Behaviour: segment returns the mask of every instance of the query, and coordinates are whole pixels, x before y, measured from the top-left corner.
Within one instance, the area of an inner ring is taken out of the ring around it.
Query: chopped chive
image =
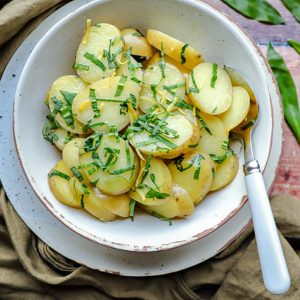
[[[161,59],[159,63],[159,67],[161,71],[162,75],[162,78],[165,78],[165,67],[164,54],[163,43],[161,43],[161,50],[160,55]]]
[[[87,70],[89,70],[89,66],[87,65],[82,64],[78,63],[74,63],[73,68],[77,70],[89,71]]]
[[[91,185],[92,183],[95,187],[96,186],[99,180],[99,178],[94,181],[91,181]]]
[[[102,133],[95,133],[91,135],[84,141],[83,148],[85,152],[91,152],[97,150],[101,143],[102,137]]]
[[[110,174],[115,175],[121,174],[135,169],[135,165],[128,165],[130,166],[126,166],[126,167],[111,171]]]
[[[120,96],[124,88],[124,85],[127,79],[127,76],[123,75],[121,75],[121,77],[118,83],[117,89],[115,94],[115,98],[116,97]]]
[[[182,87],[183,87],[187,84],[185,82],[181,82],[176,84],[170,85],[168,86],[164,85],[163,88],[166,87],[164,88],[168,90],[169,89],[173,90],[171,89],[176,89]]]
[[[97,101],[104,102],[109,102],[122,103],[127,102],[127,99],[110,98],[96,98]]]
[[[241,131],[242,129],[243,131],[249,128],[255,124],[256,120],[256,118],[252,120],[247,123],[241,127]]]
[[[90,193],[90,191],[89,191],[87,186],[84,184],[82,184],[83,193],[87,195],[91,194]]]
[[[131,104],[134,110],[138,109],[137,108],[137,99],[135,95],[131,93],[130,94],[130,98],[129,99],[131,100]]]
[[[164,199],[170,196],[169,194],[160,192],[155,190],[151,188],[150,188],[148,192],[146,193],[145,197],[147,198],[151,198]]]
[[[211,112],[211,113],[215,113],[217,109],[217,106],[215,107],[214,108]]]
[[[180,57],[181,57],[181,64],[185,64],[186,60],[185,53],[186,48],[190,45],[188,44],[184,44],[183,48],[182,46]]]
[[[192,82],[193,86],[193,91],[191,92],[198,93],[200,92],[200,90],[197,85],[196,82],[194,75],[194,70],[192,70],[191,75]]]
[[[84,208],[84,194],[82,194],[81,197],[81,207]]]
[[[189,104],[183,100],[178,100],[177,102],[176,100],[175,106],[180,108],[189,109],[191,110],[193,107],[191,104]]]
[[[94,55],[92,53],[86,52],[83,56],[89,60],[100,68],[103,70],[101,71],[105,71],[106,69],[105,65]]]
[[[187,147],[191,148],[195,148],[200,144],[198,143],[194,144],[192,144]]]
[[[135,142],[135,147],[138,148],[148,145],[157,143],[158,140],[155,138],[151,139],[148,139],[148,140],[136,143]]]
[[[214,179],[216,175],[216,168],[214,167],[211,168],[212,176]]]
[[[127,163],[128,166],[131,165],[131,161],[130,150],[129,142],[127,139],[125,142],[125,148]]]
[[[82,175],[79,170],[75,167],[72,167],[71,170],[74,175],[80,182],[84,180],[83,176]]]
[[[96,168],[92,168],[88,170],[88,174],[90,175],[94,174],[97,170]]]
[[[131,219],[132,223],[134,221],[134,217],[136,202],[135,200],[131,198],[130,200],[129,209],[130,213],[129,215]]]
[[[50,99],[55,105],[55,106],[51,113],[47,115],[47,119],[49,119],[49,121],[54,121],[56,115],[60,110],[63,106],[63,102],[57,99],[56,96],[54,96]]]
[[[55,170],[48,175],[49,178],[54,176],[58,176],[69,181],[70,180],[70,176],[68,176],[68,175],[61,172],[57,170]]]
[[[150,164],[152,157],[152,155],[148,155],[146,161],[145,166],[143,171],[141,180],[140,184],[142,184],[149,172]]]
[[[60,139],[59,138],[53,131],[53,130],[57,128],[56,124],[52,121],[47,121],[44,125],[42,130],[43,138],[47,140],[52,144]]]
[[[195,160],[196,166],[196,170],[195,170],[193,178],[197,180],[199,179],[199,177],[201,166],[201,161],[203,158],[203,156],[201,155],[197,155]]]
[[[88,128],[92,128],[91,129],[96,127],[100,127],[106,125],[108,125],[104,122],[95,122],[97,123],[88,124]]]
[[[157,100],[157,93],[156,89],[157,85],[152,84],[150,87],[152,92],[152,95],[155,100]]]
[[[212,135],[212,133],[210,129],[206,123],[197,112],[196,116],[198,120],[199,120],[203,127],[208,133],[210,135]]]
[[[161,189],[157,186],[156,182],[156,178],[154,173],[151,173],[150,176],[150,178],[152,182],[159,191]]]
[[[222,142],[222,146],[220,147],[224,150],[227,150],[229,144],[229,140],[227,140],[229,139],[225,140]]]
[[[77,94],[78,93],[67,92],[69,91],[60,90],[60,92],[64,98],[68,106],[69,105],[71,106],[75,97]]]
[[[173,226],[171,225],[173,224],[171,219],[164,217],[159,214],[155,212],[150,213],[155,217],[161,220],[162,221],[164,221],[168,222],[169,226]]]
[[[159,135],[154,136],[161,142],[163,143],[167,146],[172,149],[174,149],[178,146],[177,145],[173,143]]]
[[[143,34],[141,32],[137,31],[133,33],[132,32],[132,36],[143,37]]]
[[[132,77],[129,79],[137,83],[138,84],[140,84],[142,81],[133,76],[134,77]]]
[[[213,88],[215,88],[215,84],[217,80],[217,74],[218,66],[217,64],[213,64],[213,68],[211,81],[210,86]]]
[[[65,121],[68,126],[72,126],[74,123],[73,115],[72,114],[72,110],[70,106],[66,106],[62,108],[61,108],[59,112],[60,112],[61,115]]]
[[[94,112],[95,113],[94,118],[96,118],[100,117],[100,110],[97,104],[97,100],[95,92],[95,89],[90,89],[89,92],[89,98],[91,102],[92,108]]]

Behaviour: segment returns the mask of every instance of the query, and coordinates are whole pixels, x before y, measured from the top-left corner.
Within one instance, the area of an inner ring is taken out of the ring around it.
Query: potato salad
[[[122,218],[129,218],[133,221],[138,209],[162,220],[169,221],[174,218],[184,218],[189,216],[208,193],[221,189],[232,182],[236,176],[239,166],[238,157],[230,147],[229,131],[239,128],[247,128],[247,116],[253,94],[243,80],[233,72],[215,63],[205,62],[200,53],[190,45],[157,30],[149,29],[145,34],[134,28],[119,29],[113,25],[105,23],[93,24],[88,18],[85,32],[78,47],[73,68],[75,73],[59,77],[53,83],[48,92],[46,103],[50,110],[43,128],[43,137],[58,148],[62,157],[48,174],[49,187],[56,199],[66,205],[86,211],[102,221],[111,221]]]

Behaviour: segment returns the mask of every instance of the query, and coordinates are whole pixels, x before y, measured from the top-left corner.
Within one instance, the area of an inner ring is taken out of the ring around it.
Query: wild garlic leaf
[[[298,140],[298,143],[300,143],[300,114],[298,101],[296,89],[295,84],[289,71],[283,59],[276,51],[270,43],[268,47],[267,54],[268,61],[271,67],[278,84],[282,99],[285,119]]]
[[[278,11],[270,4],[264,0],[221,0],[237,11],[250,19],[254,19],[261,22],[273,24],[284,24],[285,22]],[[291,1],[287,0],[285,1]]]
[[[288,40],[289,45],[294,48],[296,52],[300,55],[300,42],[293,40]]]
[[[281,0],[295,18],[300,24],[300,1],[298,0]]]

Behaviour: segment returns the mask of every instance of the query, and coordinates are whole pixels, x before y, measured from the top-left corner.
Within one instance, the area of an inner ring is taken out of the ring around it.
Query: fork
[[[234,129],[234,135],[241,136],[244,142],[245,163],[243,167],[245,176],[245,181],[248,193],[248,198],[250,205],[254,229],[263,278],[265,286],[272,294],[282,294],[288,291],[290,284],[290,278],[284,255],[277,230],[263,178],[258,161],[254,158],[252,142],[252,134],[256,124],[256,121],[259,115],[259,107],[256,99],[251,99],[250,109],[246,120]],[[235,73],[236,77],[242,78],[234,69],[229,70]],[[250,87],[243,79],[242,81],[244,86]]]

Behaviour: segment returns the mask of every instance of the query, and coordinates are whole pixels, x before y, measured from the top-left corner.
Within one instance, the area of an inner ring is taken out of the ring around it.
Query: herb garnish
[[[129,209],[130,211],[129,215],[131,219],[132,223],[134,221],[134,217],[136,202],[134,199],[130,199]]]
[[[92,63],[96,65],[104,71],[107,69],[103,63],[94,55],[92,53],[86,52],[83,56],[87,59],[91,61]]]
[[[115,97],[116,97],[120,96],[124,88],[124,85],[127,79],[127,76],[123,75],[121,75],[117,88],[115,95]]]
[[[155,212],[150,213],[155,217],[161,220],[162,221],[164,221],[168,222],[169,226],[173,226],[171,225],[173,224],[171,219],[164,217],[159,214]]]
[[[75,97],[77,94],[78,93],[67,92],[69,91],[60,90],[60,92],[64,98],[64,101],[65,99],[67,105],[71,106]]]
[[[194,70],[192,70],[191,75],[191,76],[193,87],[190,87],[187,92],[188,93],[192,92],[195,93],[199,93],[200,91],[200,90],[197,85],[194,75]]]
[[[48,176],[49,178],[54,176],[58,176],[69,181],[70,180],[70,176],[68,176],[68,175],[61,172],[57,170],[55,170],[51,172]]]
[[[186,48],[190,45],[188,44],[184,44],[183,48],[182,46],[180,57],[181,57],[181,64],[185,64],[186,60],[185,53]]]
[[[203,127],[208,133],[210,135],[212,135],[212,133],[210,129],[206,123],[203,119],[204,118],[201,118],[200,114],[197,113],[196,116],[198,120],[199,120]]]
[[[71,170],[74,175],[80,182],[84,180],[84,179],[82,175],[79,170],[75,167],[72,167]]]
[[[84,208],[84,194],[82,194],[81,197],[81,207]]]
[[[77,70],[89,71],[87,70],[89,70],[89,66],[87,65],[82,64],[78,63],[74,63],[73,68]]]
[[[163,43],[161,43],[161,50],[160,54],[161,60],[159,61],[159,65],[162,75],[162,79],[165,78],[165,67],[164,54]]]
[[[148,192],[146,193],[145,197],[147,198],[151,198],[164,199],[170,196],[169,194],[160,192],[155,190],[151,188],[150,188]]]
[[[213,88],[215,88],[215,84],[217,80],[217,75],[218,65],[214,63],[213,65],[212,76],[210,86]]]

